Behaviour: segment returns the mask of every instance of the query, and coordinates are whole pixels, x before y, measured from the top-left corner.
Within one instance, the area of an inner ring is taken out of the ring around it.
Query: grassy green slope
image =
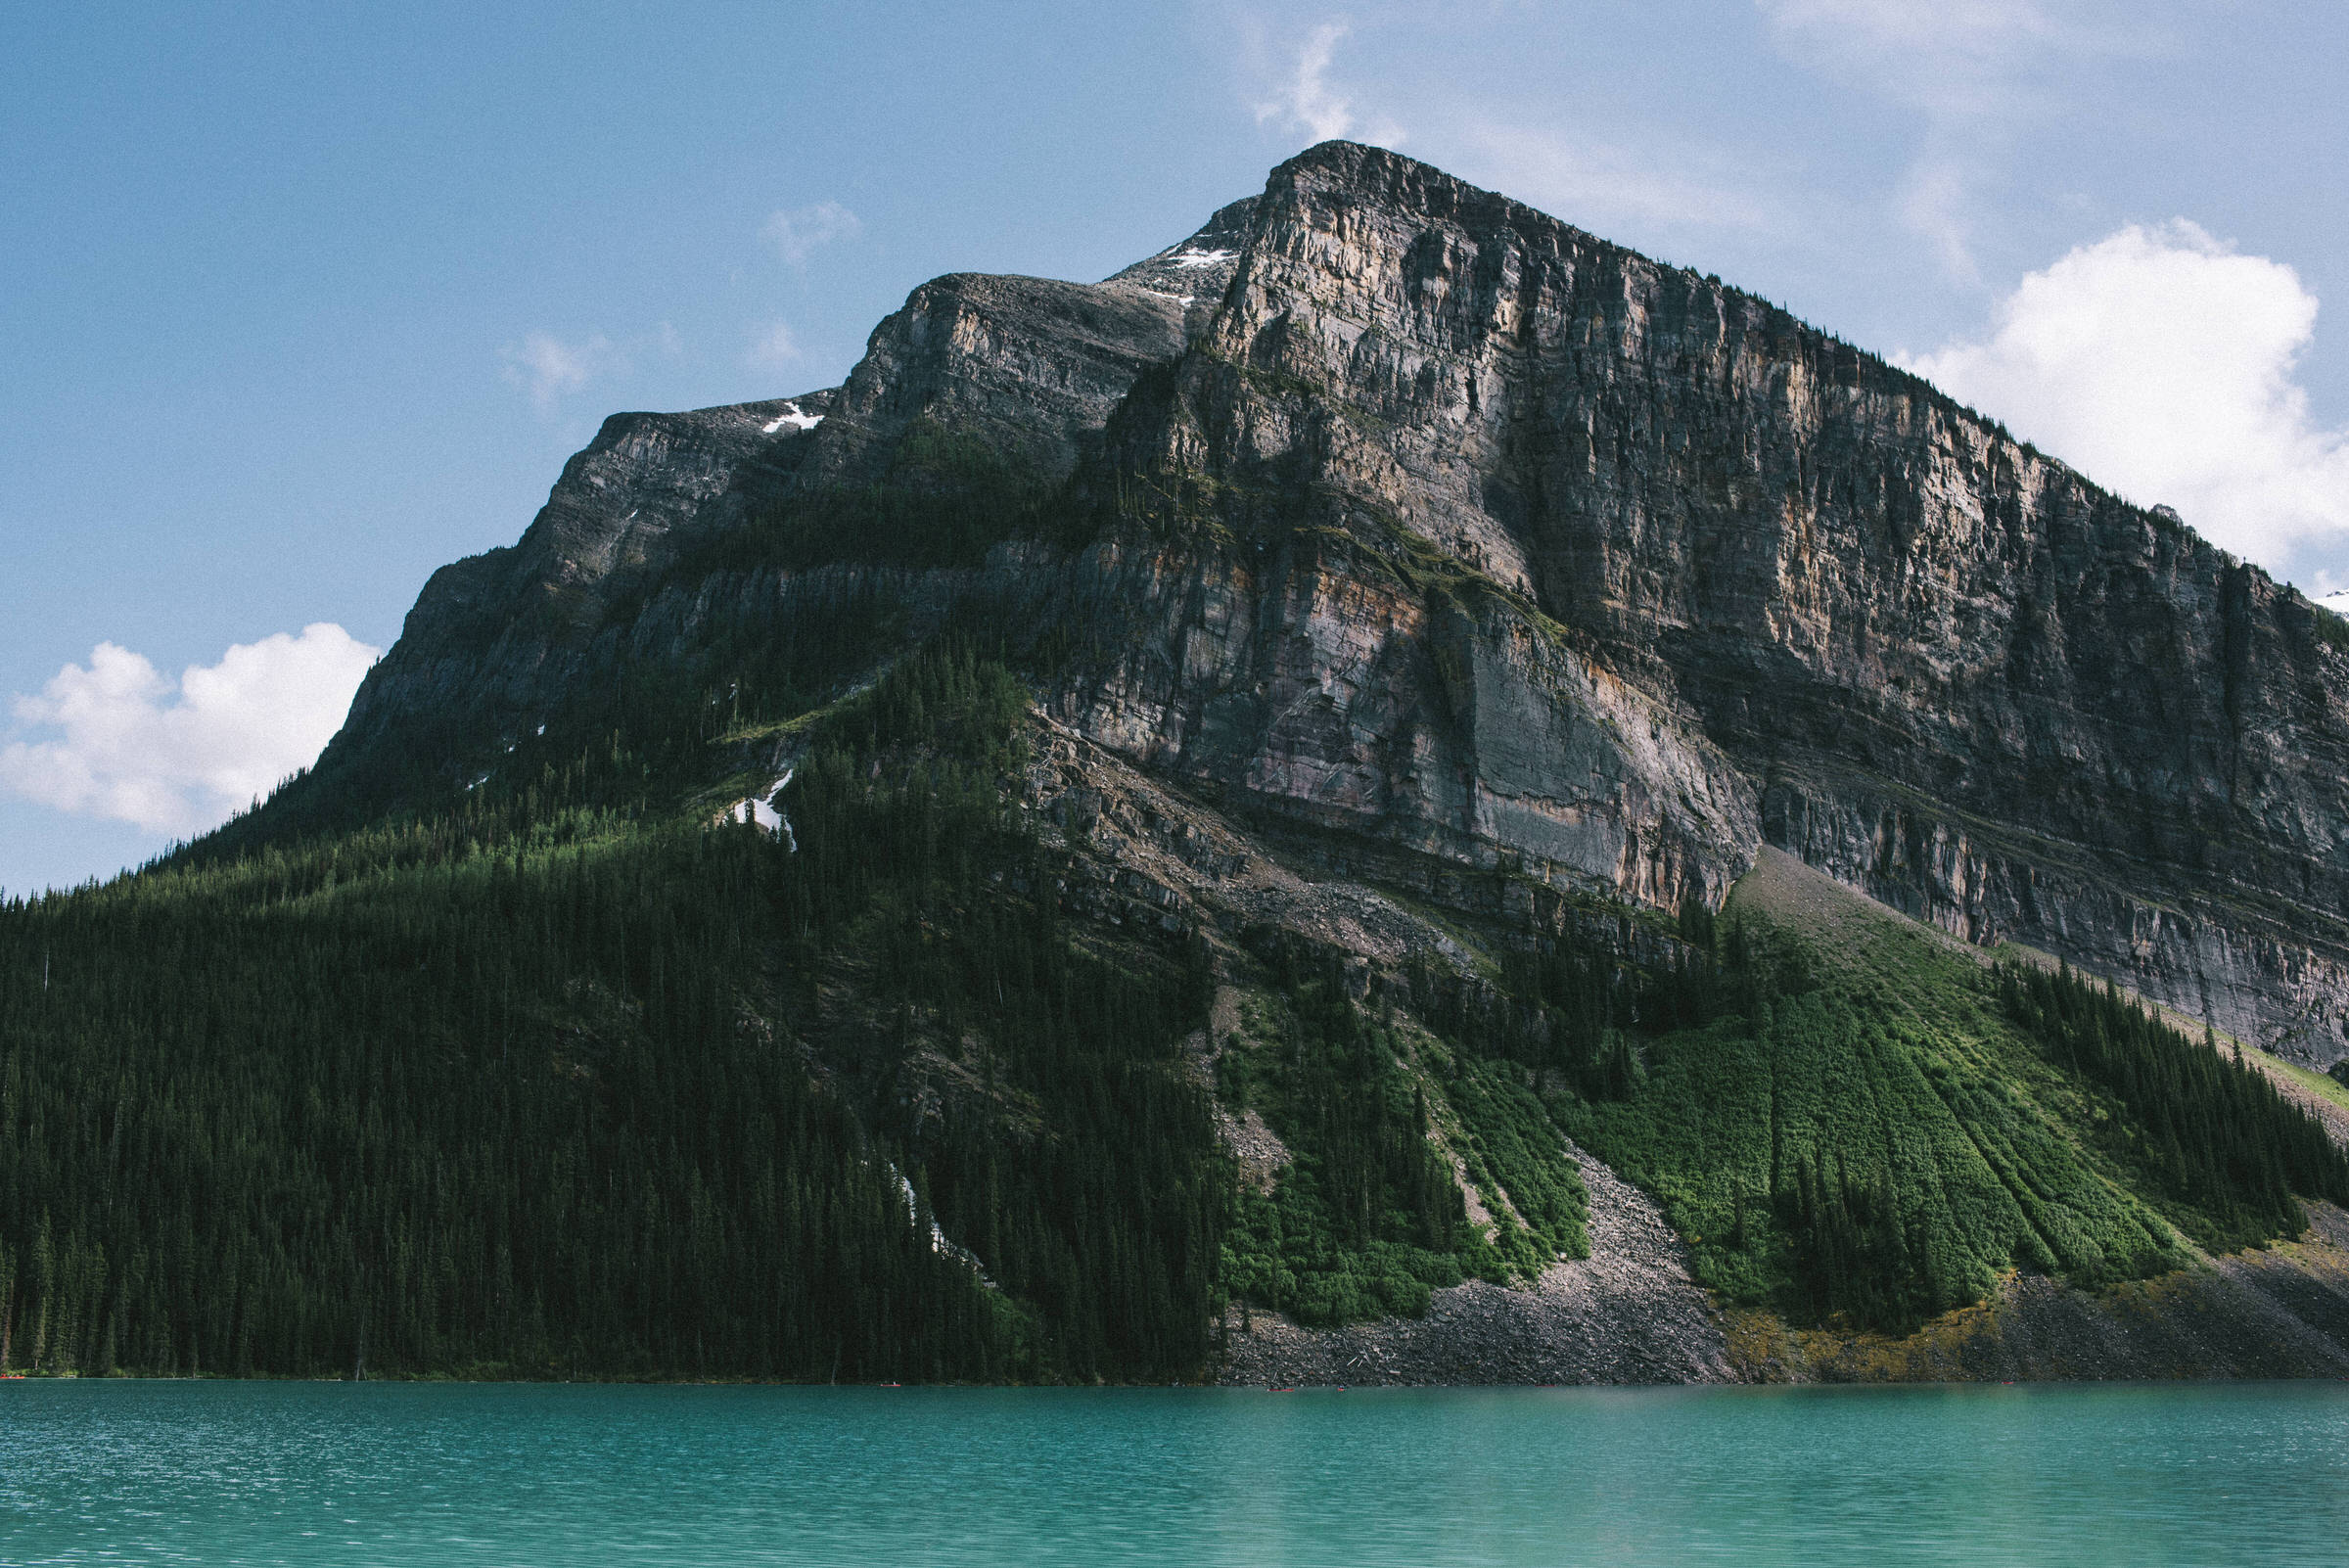
[[[1984,1296],[1999,1270],[2025,1267],[2091,1287],[2182,1267],[2191,1242],[2218,1248],[2255,1244],[2297,1227],[2297,1206],[2268,1201],[2283,1157],[2199,1186],[2171,1177],[2149,1130],[2168,1114],[2159,1100],[2119,1094],[2005,1003],[1999,979],[1970,951],[1768,851],[1729,909],[1750,935],[1759,978],[1742,1008],[1706,1025],[1647,1040],[1635,1084],[1619,1098],[1552,1095],[1550,1109],[1575,1136],[1658,1199],[1693,1248],[1697,1276],[1728,1304],[1770,1307],[1794,1319],[1897,1328]],[[2252,1097],[2241,1114],[2257,1137],[2299,1148],[2314,1129],[2295,1109]],[[2311,1155],[2298,1190],[2337,1199],[2349,1193],[2349,1176],[2334,1153]],[[2170,1047],[2206,1056],[2200,1047],[2168,1036]]]
[[[2002,1271],[2030,1268],[2089,1289],[2187,1267],[2197,1248],[2228,1250],[2298,1233],[2303,1218],[2295,1194],[2349,1199],[2349,1166],[2318,1126],[2251,1070],[2077,977],[2006,966],[1830,882],[1776,852],[1766,852],[1720,922],[1692,910],[1674,933],[1646,930],[1643,965],[1624,961],[1620,917],[1582,922],[1568,908],[1545,940],[1453,923],[1453,936],[1486,948],[1461,972],[1424,965],[1359,1001],[1347,999],[1339,968],[1273,950],[1242,1030],[1224,1046],[1218,1087],[1229,1109],[1260,1111],[1295,1156],[1271,1193],[1245,1195],[1227,1244],[1227,1281],[1241,1298],[1321,1324],[1424,1311],[1430,1290],[1473,1276],[1510,1284],[1586,1250],[1584,1202],[1567,1136],[1653,1195],[1691,1247],[1696,1276],[1727,1305],[1767,1309],[1794,1321],[1899,1330],[1988,1295]]]
[[[1587,1257],[1586,1193],[1558,1128],[1509,1064],[1477,1058],[1435,1037],[1391,1004],[1373,1009],[1351,999],[1337,964],[1305,960],[1288,944],[1277,944],[1238,1033],[1225,1041],[1218,1065],[1218,1091],[1229,1110],[1261,1112],[1292,1150],[1292,1162],[1269,1195],[1244,1190],[1225,1250],[1226,1285],[1234,1295],[1315,1325],[1425,1313],[1431,1290],[1478,1277],[1504,1284],[1530,1280],[1559,1257]],[[1480,1215],[1471,1217],[1463,1192],[1474,1192]]]

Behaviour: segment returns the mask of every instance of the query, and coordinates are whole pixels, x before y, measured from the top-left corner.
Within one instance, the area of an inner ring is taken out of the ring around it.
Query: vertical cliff
[[[1319,629],[1394,576],[1399,606],[1370,619],[1435,667],[1437,689],[1363,715],[1353,756],[1441,728],[1413,720],[1444,707],[1463,738],[1454,795],[1425,812],[1483,844],[1604,875],[1629,897],[1661,902],[1736,861],[1758,833],[1859,887],[1975,941],[2034,944],[2260,1039],[2322,1061],[2344,1053],[2349,671],[2337,622],[2163,515],[2128,506],[1911,377],[1713,280],[1660,265],[1395,154],[1332,144],[1274,171],[1216,323],[1125,442],[1140,488],[1197,496],[1245,559],[1273,547],[1351,564],[1282,620],[1324,676],[1372,668],[1361,647]],[[1168,707],[1209,709],[1216,694],[1164,651],[1156,664]],[[1272,761],[1302,720],[1292,699],[1243,742]],[[1275,781],[1311,799],[1328,780],[1304,765]],[[1390,787],[1414,775],[1392,761],[1375,774]]]

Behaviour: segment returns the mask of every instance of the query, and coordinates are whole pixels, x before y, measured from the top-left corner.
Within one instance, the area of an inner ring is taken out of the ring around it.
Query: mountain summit
[[[646,662],[685,662],[728,625],[859,593],[916,636],[958,616],[997,627],[1023,659],[1050,650],[1046,710],[1116,756],[1269,812],[1466,868],[1506,863],[1546,884],[1665,909],[1718,903],[1766,844],[1974,945],[2026,944],[2277,1051],[2321,1066],[2349,1053],[2349,625],[2155,511],[2129,506],[1913,377],[1713,279],[1659,264],[1391,151],[1332,141],[1294,158],[1190,238],[1096,285],[959,274],[926,283],[878,328],[846,385],[768,403],[613,419],[566,470],[522,542],[438,574],[305,790],[377,789],[395,754],[470,778],[583,683]],[[843,496],[898,493],[895,530],[826,521]]]

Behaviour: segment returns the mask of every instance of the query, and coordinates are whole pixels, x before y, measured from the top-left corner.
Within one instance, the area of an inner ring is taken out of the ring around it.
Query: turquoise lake
[[[2349,1385],[1366,1392],[869,1390],[475,1385],[16,1382],[0,1384],[0,1563],[401,1564],[1275,1565],[1578,1564],[2349,1564]]]

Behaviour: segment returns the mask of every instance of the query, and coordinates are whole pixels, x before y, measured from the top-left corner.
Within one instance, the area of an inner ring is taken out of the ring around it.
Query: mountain
[[[466,709],[477,758],[610,661],[672,657],[736,605],[870,586],[929,623],[962,604],[1078,645],[1049,682],[1048,709],[1122,756],[1296,817],[1472,867],[1512,856],[1546,881],[1670,910],[1691,894],[1716,904],[1765,842],[1974,944],[2027,943],[2291,1058],[2322,1066],[2349,1053],[2348,626],[2160,512],[2130,507],[1909,375],[1714,280],[1660,265],[1390,152],[1333,142],[1299,157],[1190,239],[1097,286],[954,275],[924,286],[879,328],[846,386],[775,403],[613,420],[568,468],[521,544],[438,575],[321,770],[360,770],[383,745]],[[958,532],[875,540],[801,526],[775,557],[790,576],[707,574],[701,554],[754,517],[816,517],[832,496],[897,479],[944,500],[981,482],[1052,499],[1060,532],[1025,528],[1011,505]]]
[[[742,406],[610,418],[517,543],[438,572],[318,764],[260,808],[137,879],[6,911],[0,1036],[23,1080],[0,1197],[0,1326],[77,1365],[315,1370],[376,1355],[380,1366],[794,1376],[1501,1378],[2336,1372],[2349,1366],[2349,1180],[2326,1066],[2349,1054],[2349,625],[2156,511],[2133,508],[1907,374],[1714,279],[1663,266],[1391,152],[1324,143],[1181,242],[1097,284],[953,274],[914,290],[842,386]],[[2180,1328],[2157,1345],[2126,1327],[2142,1303]],[[1863,1331],[1893,1347],[1870,1360],[1817,1336]]]

